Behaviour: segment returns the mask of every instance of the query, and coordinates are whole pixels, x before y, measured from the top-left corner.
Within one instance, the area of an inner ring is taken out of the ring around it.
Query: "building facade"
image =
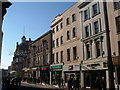
[[[68,81],[70,77],[70,76],[74,76],[74,78],[76,78],[80,76],[80,64],[81,60],[80,43],[80,22],[79,11],[78,7],[79,3],[75,3],[74,5],[60,15],[57,16],[53,21],[51,25],[51,27],[54,33],[53,34],[53,64],[51,66],[51,83],[54,84],[59,84],[62,78],[64,82],[62,83],[65,83],[66,86]]]
[[[29,44],[33,41],[29,40],[26,40],[26,38],[24,35],[21,39],[22,41],[19,45],[17,41],[16,49],[14,53],[14,55],[12,65],[12,71],[15,71],[16,73],[16,75],[21,75],[23,77],[24,72],[23,74],[24,71],[23,71],[25,67],[25,65],[24,65],[26,60],[28,49]]]
[[[108,2],[107,5],[108,16],[109,24],[110,33],[111,45],[111,49],[112,53],[111,51],[113,59],[113,63],[115,70],[114,77],[115,75],[116,87],[119,88],[120,88],[119,86],[120,84],[120,76],[119,78],[120,74],[120,1],[119,0],[116,2],[112,1],[114,2]]]
[[[51,63],[52,57],[52,32],[51,30],[47,32],[41,36],[37,39],[32,42],[29,47],[30,51],[30,56],[29,54],[30,58],[29,56],[30,60],[30,63],[29,67],[30,65],[30,70],[29,77],[30,77],[34,80],[32,81],[36,80],[40,80],[39,79],[44,83],[49,83],[50,78],[49,74],[50,76],[50,70],[49,68]]]
[[[90,88],[97,88],[96,85],[96,79],[100,78],[99,79],[102,86],[103,81],[105,81],[104,84],[106,88],[107,88],[111,87],[109,85],[108,61],[107,44],[107,39],[106,32],[107,28],[106,25],[105,21],[106,22],[104,2],[102,1],[96,0],[95,2],[93,1],[89,2],[85,2],[81,3],[79,7],[80,11],[80,19],[82,31],[81,35],[81,39],[82,49],[81,49],[83,54],[82,56],[82,60],[83,60],[81,64],[81,87]]]

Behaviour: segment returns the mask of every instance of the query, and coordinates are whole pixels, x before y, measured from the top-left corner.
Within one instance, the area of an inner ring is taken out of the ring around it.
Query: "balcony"
[[[114,56],[116,57],[112,57],[113,63],[113,65],[120,65],[120,56]]]

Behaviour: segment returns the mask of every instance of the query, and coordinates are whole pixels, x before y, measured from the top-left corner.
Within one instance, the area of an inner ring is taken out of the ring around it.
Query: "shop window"
[[[115,10],[120,9],[120,1],[116,2],[114,2],[114,8]]]
[[[70,49],[67,49],[67,61],[70,61]]]
[[[120,16],[118,16],[117,18],[116,16],[116,21],[117,33],[120,33]]]

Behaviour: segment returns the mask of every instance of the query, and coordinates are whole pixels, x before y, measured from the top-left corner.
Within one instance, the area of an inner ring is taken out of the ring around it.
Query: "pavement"
[[[56,85],[52,85],[41,83],[43,84],[38,83],[34,84],[32,83],[22,82],[21,86],[22,85],[23,86],[27,86],[41,88],[51,89],[58,90],[68,90],[68,88],[66,87],[60,87]],[[91,89],[81,88],[78,90],[94,90],[96,89]]]

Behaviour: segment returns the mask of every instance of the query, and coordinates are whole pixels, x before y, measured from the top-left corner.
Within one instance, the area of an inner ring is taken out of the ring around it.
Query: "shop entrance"
[[[55,85],[59,84],[61,80],[62,76],[62,71],[52,71],[51,74],[52,78],[51,76],[52,80],[52,84]]]
[[[91,88],[91,89],[95,89],[98,88],[98,86],[96,82],[98,78],[99,81],[100,82],[101,87],[103,86],[103,83],[104,83],[105,86],[106,86],[106,73],[105,70],[93,70],[93,71],[87,71],[87,72],[84,72],[84,86],[85,88]],[[104,81],[104,82],[103,82]]]

